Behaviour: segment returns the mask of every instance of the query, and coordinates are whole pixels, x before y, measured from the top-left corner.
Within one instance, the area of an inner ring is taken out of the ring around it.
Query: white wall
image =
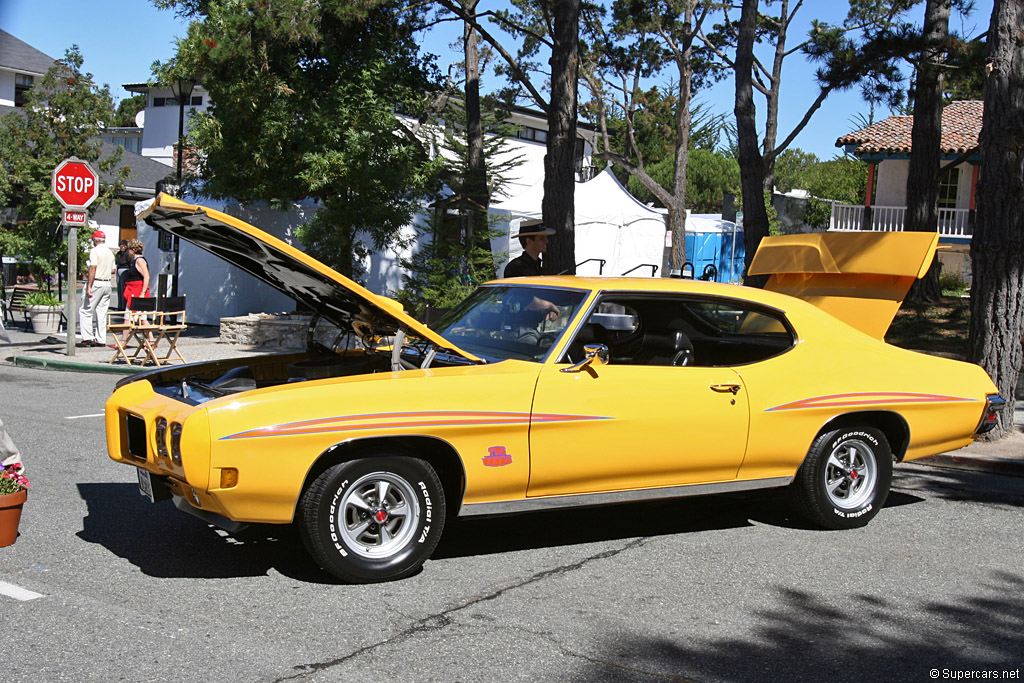
[[[153,106],[154,97],[174,98],[170,88],[159,88],[155,87],[150,89],[145,113],[141,154],[170,166],[174,165],[173,147],[178,141],[179,108],[178,104],[170,104],[160,107]],[[209,105],[209,94],[200,86],[196,86],[192,93],[193,97],[203,97],[202,106],[185,106],[184,111],[184,131],[188,132],[190,112],[205,111]]]
[[[401,267],[400,259],[410,259],[422,248],[418,226],[427,226],[429,218],[427,213],[414,216],[412,224],[403,227],[400,234],[401,246],[376,252],[365,258],[361,264],[366,272],[363,284],[372,292],[393,297],[404,285],[404,277],[407,271]],[[372,242],[365,234],[359,233],[356,238],[365,243],[369,248],[373,248]]]
[[[119,234],[120,228],[119,223],[120,217],[119,210],[121,205],[114,203],[108,209],[101,211],[90,211],[89,216],[89,221],[94,221],[99,225],[99,229],[103,231],[106,237],[105,242],[107,246],[116,251],[119,244]],[[80,229],[79,234],[80,240],[90,238],[94,229],[86,228]]]
[[[886,160],[879,163],[876,179],[876,192],[873,204],[877,206],[887,206],[906,207],[906,187],[909,170],[909,160]],[[957,202],[956,209],[969,209],[970,199],[971,180],[973,171],[971,165],[967,163],[958,165],[959,173]],[[943,165],[948,162],[942,161]]]
[[[220,318],[259,313],[293,312],[296,302],[275,289],[213,255],[181,239],[180,245],[179,280],[178,294],[187,296],[187,321],[192,324],[219,325]],[[272,209],[265,205],[242,205],[235,202],[225,205],[218,205],[205,199],[203,205],[221,210],[239,218],[299,248],[294,236],[294,228],[308,221],[315,211],[313,206],[293,204],[288,211]],[[155,230],[143,222],[138,225],[139,238],[144,243],[144,252],[151,269],[151,288],[155,291],[159,273],[173,274],[173,260],[171,252],[161,252],[158,247],[158,236]]]
[[[492,201],[499,201],[503,199],[517,196],[535,184],[537,180],[544,177],[544,158],[546,154],[546,144],[516,139],[509,139],[493,163],[497,165],[514,158],[522,163],[506,175],[506,181]]]
[[[887,160],[879,163],[876,178],[875,198],[871,204],[879,206],[893,206],[902,207],[906,206],[906,186],[909,168],[909,160]]]
[[[14,107],[15,81],[15,72],[4,70],[0,70],[0,105],[10,106]]]

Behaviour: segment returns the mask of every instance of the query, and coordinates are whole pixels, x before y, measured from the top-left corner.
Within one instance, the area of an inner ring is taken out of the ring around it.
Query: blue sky
[[[175,37],[185,34],[186,25],[171,12],[158,10],[147,0],[0,0],[0,27],[54,58],[59,58],[71,44],[78,44],[85,59],[85,69],[93,74],[96,82],[109,84],[116,100],[129,96],[121,84],[147,81],[150,75],[150,66],[156,60],[165,60],[173,56]],[[853,129],[852,118],[868,110],[855,90],[830,96],[793,145],[824,159],[832,158],[839,150],[833,145],[837,138]],[[780,110],[780,141],[787,135],[817,94],[813,85],[813,68],[794,55],[786,61]],[[814,11],[823,11],[822,18],[837,22],[841,19],[845,4],[836,0],[810,0],[798,15],[799,36],[805,32]],[[712,110],[732,115],[733,82],[729,79],[698,95]],[[993,0],[978,0],[976,11],[965,24],[955,19],[950,27],[974,35],[986,31]],[[425,39],[425,44],[431,52],[445,54],[452,35],[436,34]],[[884,117],[888,112],[876,112],[876,118]],[[764,101],[758,98],[757,105],[761,110]],[[919,5],[918,13],[923,17],[923,5]]]

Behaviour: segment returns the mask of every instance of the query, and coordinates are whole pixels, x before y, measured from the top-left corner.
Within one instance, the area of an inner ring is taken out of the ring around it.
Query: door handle
[[[709,387],[711,390],[720,393],[730,393],[734,395],[738,394],[741,388],[740,385],[734,384],[716,384]]]

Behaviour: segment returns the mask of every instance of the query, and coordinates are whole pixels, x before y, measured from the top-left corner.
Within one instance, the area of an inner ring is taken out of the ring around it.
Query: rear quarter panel
[[[968,445],[984,410],[986,395],[997,391],[987,374],[975,365],[901,349],[874,339],[803,302],[794,302],[787,314],[797,331],[797,346],[781,356],[759,363],[737,367],[750,399],[750,439],[739,477],[743,479],[794,474],[816,436],[832,419],[842,416],[882,411],[899,415],[909,429],[909,445],[903,458],[909,460]]]

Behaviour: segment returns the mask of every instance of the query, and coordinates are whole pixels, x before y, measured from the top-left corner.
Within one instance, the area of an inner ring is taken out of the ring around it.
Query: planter
[[[58,306],[37,306],[26,306],[32,326],[34,332],[38,334],[54,334],[58,331],[61,318],[62,307]]]
[[[27,499],[27,490],[23,490],[16,493],[4,495],[0,495],[0,547],[13,545],[18,535],[18,531],[23,505]]]

